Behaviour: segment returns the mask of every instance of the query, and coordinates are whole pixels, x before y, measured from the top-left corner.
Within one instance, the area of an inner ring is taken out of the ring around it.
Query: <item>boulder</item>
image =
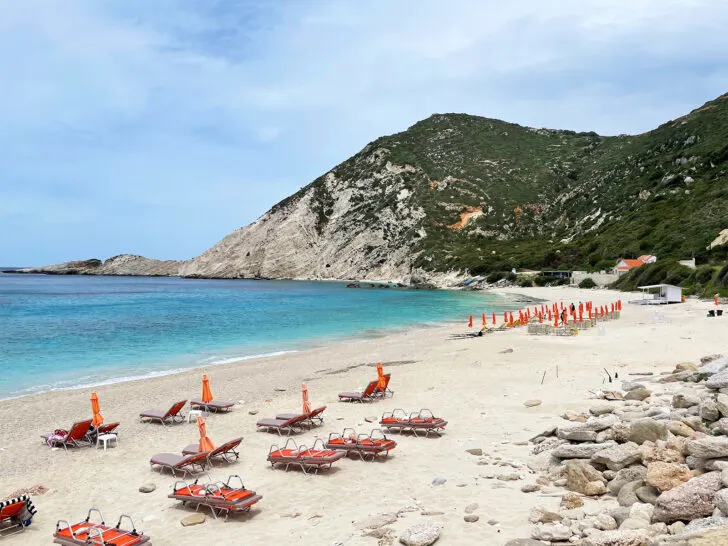
[[[696,395],[686,392],[675,394],[672,399],[672,406],[675,408],[687,408],[698,405],[700,403],[700,399]]]
[[[596,453],[604,449],[609,443],[582,443],[573,445],[571,444],[563,444],[556,447],[552,453],[553,456],[561,459],[589,459]]]
[[[570,429],[562,430],[560,429],[557,434],[558,438],[574,442],[595,442],[597,438],[598,433],[590,430],[568,430]]]
[[[717,390],[728,387],[728,369],[722,369],[722,370],[710,376],[705,382],[705,386],[710,389]]]
[[[721,476],[720,472],[711,472],[694,478],[661,494],[657,501],[653,517],[654,522],[671,523],[678,520],[691,520],[712,514],[714,507],[713,503],[716,492],[722,488]]]
[[[686,482],[692,478],[693,474],[686,465],[681,464],[656,461],[648,464],[646,476],[645,480],[647,484],[652,486],[662,492],[670,490]]]
[[[676,450],[669,447],[663,442],[654,443],[652,442],[647,442],[641,446],[642,460],[645,465],[656,461],[672,463],[682,463],[686,460],[681,451]]]
[[[677,436],[685,437],[689,437],[694,433],[693,429],[684,423],[679,421],[670,421],[667,426],[668,426],[668,431]]]
[[[643,480],[635,480],[624,485],[618,492],[617,499],[620,506],[631,507],[634,503],[639,502],[636,492],[637,489],[643,486]]]
[[[719,393],[716,398],[716,404],[720,413],[725,417],[728,417],[728,394]]]
[[[651,521],[654,510],[654,506],[650,504],[646,503],[636,503],[631,506],[630,511],[630,518],[641,519],[649,523]]]
[[[593,524],[595,529],[603,531],[615,530],[618,528],[618,524],[614,518],[608,514],[604,513],[600,513],[595,516]]]
[[[440,536],[442,530],[441,526],[433,521],[427,521],[427,522],[415,525],[405,530],[399,538],[400,543],[406,546],[428,546],[437,541]]]
[[[641,460],[642,454],[640,446],[635,443],[630,442],[620,445],[619,444],[610,446],[594,454],[591,459],[593,462],[604,465],[610,470],[617,471],[635,462]]]
[[[607,513],[616,521],[618,526],[622,524],[625,520],[629,518],[630,509],[631,508],[627,507],[618,506],[607,510],[606,514]]]
[[[718,406],[714,401],[710,400],[704,400],[700,406],[700,416],[703,420],[711,422],[717,421],[720,417],[720,414]]]
[[[728,457],[728,437],[703,437],[703,438],[688,441],[687,445],[687,449],[690,454],[698,458],[702,458],[707,459],[724,457]]]
[[[640,529],[638,530],[623,530],[607,531],[593,534],[586,538],[581,542],[582,546],[648,546],[650,539],[650,535],[647,530]]]
[[[618,407],[611,403],[602,403],[593,406],[589,408],[590,413],[596,416],[600,416],[612,413]]]
[[[648,441],[667,440],[667,427],[665,423],[651,419],[646,418],[637,420],[631,423],[630,428],[630,433],[627,440],[640,444]]]
[[[532,531],[532,538],[538,540],[556,542],[569,540],[573,534],[570,528],[562,523],[558,522],[556,523],[552,523],[538,524]]]
[[[724,370],[728,368],[728,359],[724,357],[720,357],[704,364],[697,369],[699,373],[711,376]]]
[[[639,501],[653,505],[655,505],[660,494],[660,492],[655,488],[651,486],[643,486],[634,491]]]
[[[715,507],[721,510],[724,514],[728,514],[728,489],[722,489],[717,492],[714,498],[714,503]]]
[[[636,400],[641,401],[651,396],[651,391],[644,387],[639,388],[628,391],[624,398],[626,400]]]
[[[704,365],[718,359],[723,358],[722,354],[715,353],[715,354],[706,355],[700,358],[701,365]]]
[[[724,417],[711,424],[710,429],[714,435],[728,435],[728,418]]]
[[[621,470],[617,472],[615,477],[608,485],[608,489],[612,494],[616,496],[624,485],[630,482],[640,480],[638,481],[643,481],[646,476],[647,468],[641,465],[636,465]]]
[[[567,462],[567,488],[572,491],[590,496],[599,495],[603,494],[607,492],[604,479],[600,473],[590,465],[582,461],[573,460]]]

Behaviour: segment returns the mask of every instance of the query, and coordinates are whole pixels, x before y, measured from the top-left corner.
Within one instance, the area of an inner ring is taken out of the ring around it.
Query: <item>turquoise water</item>
[[[465,321],[470,313],[479,318],[481,312],[501,311],[506,301],[494,295],[470,292],[351,289],[340,283],[284,281],[206,280],[156,278],[0,275],[0,399],[38,392],[108,383],[133,378],[164,374],[190,367],[223,363],[239,358],[295,350],[345,337],[371,335],[383,329],[439,322],[454,319]]]

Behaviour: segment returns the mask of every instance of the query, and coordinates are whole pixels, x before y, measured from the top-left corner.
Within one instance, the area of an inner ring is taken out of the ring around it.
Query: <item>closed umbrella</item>
[[[311,403],[309,400],[308,391],[307,387],[305,383],[303,383],[301,389],[302,393],[303,407],[303,414],[307,414],[311,413],[312,407]]]
[[[100,409],[99,402],[97,394],[94,391],[91,396],[91,402],[93,414],[92,425],[95,427],[97,427],[103,423],[104,419],[100,413]]]
[[[204,417],[200,416],[197,420],[198,429],[200,433],[199,452],[204,452],[213,451],[215,448],[215,446],[211,440],[207,437],[206,432],[206,423]]]
[[[202,399],[203,403],[207,404],[213,400],[213,396],[210,387],[209,378],[205,375],[203,376],[202,391]]]

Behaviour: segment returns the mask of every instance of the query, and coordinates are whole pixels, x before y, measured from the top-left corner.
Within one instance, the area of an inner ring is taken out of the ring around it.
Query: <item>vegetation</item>
[[[579,284],[579,288],[586,289],[591,289],[596,287],[597,285],[595,281],[592,278],[588,277],[582,280]]]
[[[530,276],[522,276],[518,279],[517,283],[519,287],[532,287],[534,282],[533,278]]]
[[[695,295],[706,298],[711,297],[716,293],[722,296],[728,296],[728,265],[720,266],[705,265],[692,269],[682,265],[673,260],[664,260],[653,264],[649,264],[632,270],[627,274],[623,276],[615,283],[614,287],[623,290],[637,290],[639,286],[643,286],[655,284],[669,284],[681,286],[685,295]]]

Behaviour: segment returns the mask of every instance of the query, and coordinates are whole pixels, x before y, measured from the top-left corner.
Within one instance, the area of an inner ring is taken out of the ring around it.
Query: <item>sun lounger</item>
[[[347,454],[352,453],[357,454],[363,459],[370,455],[372,461],[378,455],[382,454],[386,457],[390,451],[396,447],[396,442],[387,438],[380,429],[375,429],[369,434],[362,433],[357,435],[353,428],[345,428],[341,434],[335,433],[331,433],[325,447],[328,449],[337,449],[346,451]]]
[[[202,452],[184,456],[168,453],[162,453],[154,455],[150,460],[150,466],[152,471],[156,465],[161,469],[167,468],[171,470],[172,474],[176,476],[176,472],[180,472],[184,475],[204,471],[208,458],[210,452]]]
[[[232,513],[248,512],[254,504],[261,500],[262,496],[253,491],[246,489],[240,475],[231,475],[226,482],[210,482],[206,484],[198,484],[197,480],[192,484],[182,481],[177,481],[173,487],[173,492],[167,497],[181,501],[183,505],[192,504],[198,510],[200,506],[209,508],[216,519],[220,513],[225,513],[226,518]],[[235,477],[239,482],[239,487],[232,482]]]
[[[208,411],[216,411],[214,412],[223,411],[231,411],[236,402],[213,400],[206,403],[199,399],[194,399],[190,401],[190,405],[192,409],[202,409]]]
[[[68,431],[59,429],[59,430],[41,435],[42,440],[51,447],[63,446],[66,451],[69,446],[75,447],[79,447],[83,445],[90,445],[86,437],[93,420],[87,420],[74,423]]]
[[[384,374],[383,377],[385,381],[384,387],[380,389],[378,382],[373,394],[374,397],[382,398],[391,397],[394,393],[388,387],[391,378],[391,374]]]
[[[67,520],[59,520],[56,525],[53,543],[65,546],[134,546],[143,545],[148,546],[152,545],[150,538],[137,530],[131,517],[127,515],[120,516],[117,525],[112,527],[106,525],[100,510],[91,507],[86,519],[76,524],[72,524]],[[123,520],[127,520],[131,530],[122,528]],[[98,521],[92,521],[92,514],[96,514]]]
[[[19,533],[24,531],[26,527],[30,525],[32,518],[35,514],[36,510],[27,494],[16,498],[0,501],[0,536],[5,536]]]
[[[411,432],[417,435],[423,430],[426,436],[432,433],[441,434],[448,422],[438,417],[434,417],[430,410],[425,409],[409,414],[400,409],[396,409],[392,412],[384,413],[380,421],[380,426],[389,430],[396,430],[400,432]]]
[[[223,444],[208,453],[208,462],[212,467],[212,460],[218,458],[224,459],[225,461],[229,463],[233,462],[239,458],[239,454],[235,448],[239,446],[242,440],[242,437]],[[199,453],[199,443],[187,445],[182,451],[183,456]]]
[[[346,451],[326,449],[321,439],[317,439],[311,449],[303,445],[298,447],[293,439],[289,439],[282,449],[275,445],[271,446],[267,459],[271,463],[274,468],[277,465],[285,465],[287,471],[290,465],[299,466],[306,474],[308,470],[313,470],[317,473],[320,468],[326,467],[331,468],[332,464],[346,455]]]
[[[277,420],[287,420],[301,415],[305,415],[305,418],[299,424],[310,427],[323,424],[323,418],[322,414],[326,409],[326,405],[312,410],[312,411],[307,414],[289,413],[279,414],[274,418]]]
[[[303,423],[307,418],[307,414],[299,414],[293,416],[289,419],[265,419],[259,420],[256,424],[259,430],[264,429],[269,432],[272,431],[276,431],[280,436],[284,432],[289,435],[293,432],[300,432],[302,429]]]
[[[116,430],[120,424],[119,422],[114,422],[116,423],[103,424],[97,428],[93,429],[89,429],[86,435],[86,440],[92,443],[96,443],[97,437],[103,435],[107,434],[111,434],[118,435],[118,432]]]
[[[154,410],[147,410],[141,413],[140,414],[140,420],[149,422],[158,421],[165,425],[169,422],[181,422],[184,420],[184,416],[181,411],[186,403],[186,400],[182,400],[172,405],[168,411]]]
[[[338,394],[340,401],[361,402],[372,400],[376,397],[374,395],[379,381],[376,380],[369,383],[366,388],[362,391],[343,392]]]

